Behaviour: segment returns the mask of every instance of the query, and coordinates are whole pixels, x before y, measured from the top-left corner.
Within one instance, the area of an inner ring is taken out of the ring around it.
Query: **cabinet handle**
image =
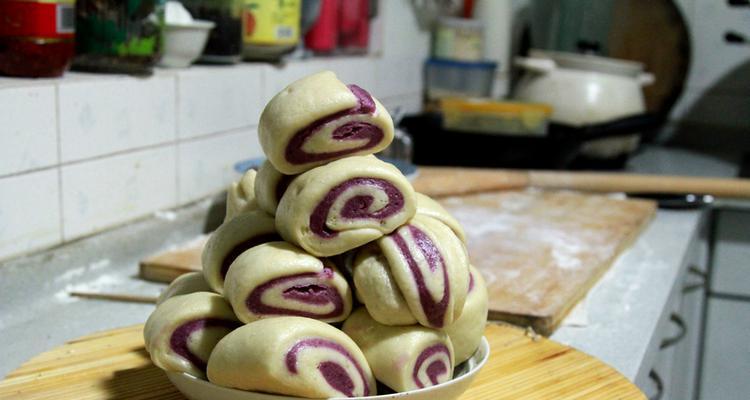
[[[664,386],[663,381],[659,374],[653,369],[649,373],[649,378],[653,381],[655,386],[657,390],[657,393],[649,398],[649,400],[660,400],[663,396],[664,390]]]
[[[695,265],[690,265],[687,271],[688,275],[694,276],[698,278],[699,282],[694,283],[690,283],[683,286],[682,293],[688,293],[705,287],[707,279],[707,273]]]
[[[742,6],[750,6],[750,0],[728,0],[727,2],[729,6],[737,7]]]
[[[734,31],[727,31],[724,35],[724,39],[727,43],[735,45],[748,45],[748,38],[741,33]]]
[[[663,339],[660,345],[660,349],[665,349],[674,345],[681,341],[685,336],[687,332],[687,326],[684,320],[680,315],[676,313],[672,313],[670,316],[670,321],[674,323],[679,329],[679,332],[675,336],[668,338]]]

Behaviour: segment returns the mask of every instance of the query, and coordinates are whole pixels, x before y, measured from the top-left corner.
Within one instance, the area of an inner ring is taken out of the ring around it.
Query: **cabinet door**
[[[716,235],[715,252],[713,260],[713,269],[712,290],[720,293],[750,296],[750,212],[744,211],[721,211],[718,215]]]
[[[750,392],[750,341],[748,341],[748,332],[750,332],[750,302],[718,299],[713,298],[709,302],[707,321],[706,342],[701,390],[701,399],[747,399]]]

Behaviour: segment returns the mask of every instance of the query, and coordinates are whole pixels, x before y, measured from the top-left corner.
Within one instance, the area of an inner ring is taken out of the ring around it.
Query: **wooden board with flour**
[[[456,217],[466,230],[469,252],[472,263],[481,270],[488,283],[490,318],[504,320],[520,325],[533,327],[538,333],[550,335],[568,313],[606,271],[618,255],[633,241],[653,217],[656,207],[653,202],[565,191],[530,190],[493,192],[443,198],[439,201]]]

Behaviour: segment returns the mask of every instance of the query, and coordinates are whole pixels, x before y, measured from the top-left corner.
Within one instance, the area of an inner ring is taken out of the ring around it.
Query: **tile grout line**
[[[0,174],[0,179],[9,178],[52,169],[56,168],[81,164],[91,161],[96,161],[118,156],[172,146],[181,143],[188,143],[211,139],[230,135],[240,133],[245,130],[256,128],[257,130],[257,125],[249,125],[238,128],[234,128],[194,137],[184,139],[176,141],[169,141],[126,149],[100,155],[77,160],[56,163],[48,166],[35,168],[4,174]]]
[[[56,125],[55,129],[56,133],[57,161],[55,165],[57,172],[58,194],[59,220],[59,243],[65,242],[64,215],[64,210],[62,164],[62,151],[61,126],[60,121],[61,117],[60,96],[60,84],[55,84],[55,121]]]
[[[175,158],[175,197],[174,202],[176,206],[180,203],[181,196],[180,177],[180,151],[181,127],[179,119],[180,115],[180,89],[181,79],[180,74],[176,74],[175,79],[175,106],[174,110],[175,116],[175,140],[174,144]]]

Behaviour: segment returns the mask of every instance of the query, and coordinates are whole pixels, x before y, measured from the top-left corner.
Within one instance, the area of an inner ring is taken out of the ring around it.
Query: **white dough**
[[[169,371],[181,371],[197,377],[205,377],[204,369],[210,354],[217,342],[225,335],[240,325],[228,303],[219,294],[204,292],[197,292],[170,298],[161,303],[149,317],[144,328],[144,337],[145,347],[155,365],[162,369]],[[189,359],[179,353],[170,345],[176,330],[180,329],[184,325],[201,319],[210,319],[222,321],[224,325],[208,325],[194,332],[187,337],[185,342],[188,351],[196,357],[203,365],[197,365]]]
[[[449,227],[437,220],[423,215],[416,215],[409,222],[392,233],[380,239],[378,243],[390,266],[392,274],[414,317],[424,326],[435,328],[441,328],[451,324],[459,317],[463,309],[469,282],[469,262],[464,245]],[[425,302],[430,303],[432,308],[425,309]]]
[[[313,398],[319,398],[376,395],[375,380],[365,357],[355,343],[343,332],[320,321],[299,317],[279,317],[255,321],[236,330],[219,342],[212,354],[208,364],[208,379],[215,384],[239,389]],[[348,385],[332,384],[337,376]]]
[[[192,272],[181,275],[173,280],[165,290],[160,295],[157,301],[157,305],[161,304],[167,299],[175,296],[193,293],[196,292],[214,292],[206,282],[201,272]]]
[[[419,325],[403,326],[389,326],[380,324],[371,317],[364,308],[358,308],[344,324],[343,331],[353,339],[363,352],[377,380],[398,392],[413,390],[431,386],[448,381],[452,378],[454,363],[453,347],[448,337],[444,332]]]
[[[412,325],[417,323],[392,276],[387,260],[378,247],[373,245],[368,245],[357,252],[353,264],[353,279],[357,299],[364,304],[368,312],[377,322],[387,325]]]
[[[452,324],[445,328],[445,332],[449,335],[455,351],[456,365],[467,360],[474,354],[480,343],[486,327],[488,312],[488,295],[485,281],[480,272],[475,267],[471,266],[470,271],[473,284],[469,291],[461,316]]]
[[[251,169],[247,171],[239,181],[231,183],[227,190],[226,208],[225,221],[229,220],[241,214],[258,209],[258,205],[255,198],[254,188],[256,177],[256,171]]]
[[[235,257],[249,246],[279,239],[276,233],[274,219],[261,211],[255,210],[240,215],[225,222],[215,231],[211,235],[204,248],[202,255],[202,264],[204,277],[211,288],[219,294],[223,293],[224,279],[221,272],[226,259],[234,253]]]
[[[439,220],[450,228],[462,242],[466,243],[466,235],[461,225],[445,208],[436,201],[428,196],[421,193],[416,193],[417,209],[417,214],[425,215]]]
[[[413,188],[397,168],[370,155],[345,158],[311,170],[294,179],[282,198],[278,207],[276,217],[276,227],[285,240],[298,245],[316,256],[333,256],[353,249],[389,233],[410,219],[416,213],[416,203]],[[377,213],[389,204],[384,190],[369,184],[353,185],[337,195],[325,214],[325,228],[335,232],[334,236],[324,237],[314,232],[311,223],[311,215],[333,189],[349,181],[361,178],[385,181],[394,187],[403,197],[403,207],[398,211],[386,217],[377,217]],[[355,201],[363,197],[373,199],[366,211],[372,217],[356,218],[347,218],[341,215],[342,207],[349,201]]]
[[[242,253],[231,265],[224,284],[224,295],[231,304],[240,320],[247,323],[261,318],[276,317],[282,315],[296,315],[318,319],[327,322],[343,321],[351,312],[352,302],[351,290],[346,280],[331,262],[323,261],[286,242],[271,242],[257,246]],[[260,290],[255,306],[251,308],[248,303],[249,296],[256,290]],[[263,310],[267,307],[273,307],[277,310]],[[264,289],[265,285],[271,285]]]
[[[323,71],[303,78],[292,83],[276,95],[266,106],[260,118],[258,130],[260,140],[264,153],[277,170],[286,175],[298,174],[317,166],[347,156],[377,153],[387,147],[393,139],[393,123],[386,109],[374,97],[375,109],[374,114],[355,114],[335,119],[323,125],[301,146],[307,153],[316,154],[359,148],[366,144],[368,140],[336,140],[332,137],[333,131],[344,123],[352,121],[362,121],[379,127],[383,133],[383,138],[375,146],[332,158],[301,163],[291,163],[287,160],[286,153],[290,141],[299,131],[324,118],[357,107],[359,103],[358,99],[346,85],[337,79],[336,75],[330,71]]]

